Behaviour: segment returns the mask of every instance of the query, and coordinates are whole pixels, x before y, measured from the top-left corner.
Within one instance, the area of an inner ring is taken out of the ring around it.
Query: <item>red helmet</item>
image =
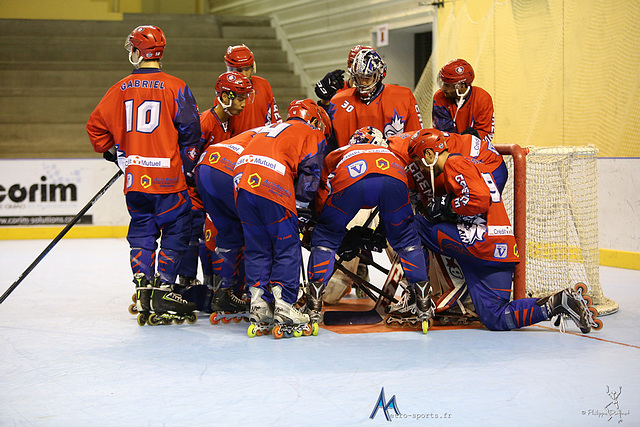
[[[332,131],[332,123],[330,118],[326,111],[322,107],[318,106],[318,110],[320,114],[321,120],[323,124],[323,129],[322,129],[324,133],[327,138],[331,135]]]
[[[240,73],[231,71],[233,72],[226,72],[220,75],[217,80],[215,86],[215,91],[217,96],[220,97],[223,92],[229,92],[229,98],[231,99],[240,94],[246,94],[250,96],[254,91],[250,80]]]
[[[230,46],[227,49],[224,59],[225,62],[229,71],[236,71],[242,68],[249,67],[253,66],[255,61],[253,52],[245,45],[243,43],[242,45]]]
[[[131,53],[133,53],[133,48],[139,49],[141,60],[158,60],[162,58],[164,49],[166,45],[166,40],[164,34],[161,29],[155,26],[148,25],[146,26],[139,26],[132,31],[125,42],[125,49]]]
[[[303,119],[306,122],[310,124],[313,119],[318,120],[318,129],[321,129],[326,134],[331,132],[331,124],[327,113],[312,100],[307,98],[308,99],[296,100],[292,101],[289,106],[287,112],[287,120],[295,117]],[[323,117],[323,111],[326,117]],[[328,122],[330,126],[326,126]],[[322,129],[320,125],[320,124],[322,124]]]
[[[370,46],[366,45],[355,45],[350,51],[348,57],[347,65],[347,69],[350,70],[352,66],[354,59],[358,52],[365,49],[369,50],[373,50],[374,48]]]
[[[448,147],[444,135],[440,130],[428,128],[426,129],[421,129],[414,134],[409,141],[408,146],[408,154],[410,158],[416,157],[420,158],[424,158],[424,152],[428,149],[432,149],[437,154],[448,149]]]
[[[474,70],[468,62],[462,59],[453,59],[444,65],[439,72],[439,78],[445,83],[450,83],[454,84],[459,82],[463,82],[470,86],[475,77]]]

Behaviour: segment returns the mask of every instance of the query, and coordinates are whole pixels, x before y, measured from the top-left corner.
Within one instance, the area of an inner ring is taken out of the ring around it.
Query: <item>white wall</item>
[[[598,174],[599,237],[599,248],[635,252],[640,252],[640,158],[602,158],[597,160]]]

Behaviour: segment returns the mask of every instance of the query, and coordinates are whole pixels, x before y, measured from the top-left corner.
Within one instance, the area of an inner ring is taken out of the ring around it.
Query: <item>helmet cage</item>
[[[371,49],[364,49],[356,54],[350,72],[355,86],[362,100],[365,101],[369,100],[377,90],[379,85],[386,75],[386,64],[375,50]]]

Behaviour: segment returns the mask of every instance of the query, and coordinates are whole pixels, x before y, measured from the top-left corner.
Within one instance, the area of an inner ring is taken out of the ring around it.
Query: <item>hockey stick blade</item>
[[[382,321],[382,318],[375,309],[364,311],[324,311],[324,324],[327,326],[354,325],[363,325],[376,324]]]
[[[48,253],[66,234],[81,218],[113,184],[123,173],[120,169],[118,171],[105,185],[82,209],[49,244],[32,263],[4,293],[0,298],[0,304],[5,300]]]

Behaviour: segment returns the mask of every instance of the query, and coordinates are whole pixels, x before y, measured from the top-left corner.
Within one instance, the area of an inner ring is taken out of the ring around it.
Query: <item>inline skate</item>
[[[190,324],[196,323],[197,319],[196,308],[196,304],[184,300],[179,294],[172,291],[172,286],[168,283],[160,281],[160,276],[156,275],[153,286],[151,290],[150,303],[150,313],[146,323],[153,326],[161,324],[167,325],[173,322],[177,324],[183,324],[185,320]]]
[[[582,333],[589,333],[592,329],[597,330],[601,329],[603,325],[601,320],[597,319],[598,311],[592,306],[592,301],[590,297],[585,294],[587,290],[586,284],[581,283],[577,283],[574,289],[567,288],[548,297],[539,300],[547,306],[550,321],[555,317],[555,326],[560,328],[561,332],[565,330],[564,319],[569,318],[575,323]]]
[[[211,303],[211,314],[209,318],[211,324],[217,324],[221,322],[225,324],[232,322],[237,323],[249,320],[249,303],[238,297],[233,292],[233,287],[216,289]]]
[[[285,302],[282,298],[282,287],[278,285],[272,287],[275,305],[273,317],[273,321],[274,325],[272,331],[274,338],[279,339],[283,337],[287,338],[313,335],[317,335],[318,331],[318,323],[312,323],[308,314],[301,313],[293,304]]]
[[[271,333],[273,321],[273,309],[262,297],[264,293],[263,289],[255,287],[250,288],[251,298],[249,315],[250,325],[247,332],[249,337],[267,335]]]

